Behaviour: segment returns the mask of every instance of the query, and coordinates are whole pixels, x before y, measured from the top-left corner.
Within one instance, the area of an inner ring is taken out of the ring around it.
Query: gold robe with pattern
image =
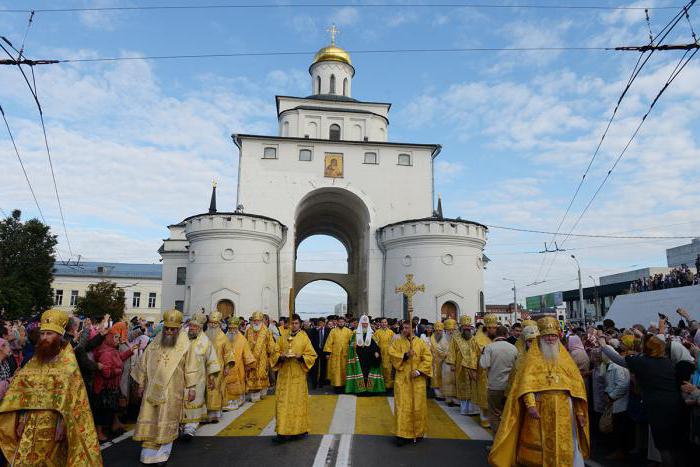
[[[327,377],[330,381],[330,384],[335,387],[345,387],[346,373],[349,345],[350,340],[354,333],[347,327],[340,328],[336,327],[331,330],[323,348],[323,352],[330,353],[330,356],[327,367]]]
[[[229,353],[229,340],[220,328],[216,328],[215,337],[211,341],[219,364],[220,370],[215,377],[214,389],[207,388],[206,399],[207,411],[220,411],[225,404],[225,400],[224,369],[233,361],[228,358]]]
[[[447,364],[453,366],[455,370],[455,397],[461,401],[470,400],[472,396],[473,385],[468,375],[467,366],[466,362],[470,361],[473,357],[473,346],[468,342],[474,338],[468,340],[464,339],[461,334],[455,333],[452,337],[445,361]],[[479,354],[475,357],[478,361]]]
[[[485,411],[488,407],[487,397],[488,387],[488,369],[481,368],[479,364],[479,359],[485,346],[491,343],[491,339],[480,329],[469,341],[470,352],[468,360],[463,361],[463,365],[467,368],[476,371],[476,381],[471,381],[471,388],[470,401]]]
[[[173,347],[161,347],[161,335],[156,336],[146,348],[137,363],[132,369],[131,375],[135,382],[145,390],[133,437],[134,441],[142,441],[151,448],[170,443],[177,438],[184,407],[185,385],[185,373],[191,373],[191,369],[186,370],[187,357],[190,341],[185,332],[180,332]]]
[[[431,387],[436,389],[441,390],[442,382],[442,365],[444,361],[445,357],[438,349],[439,342],[436,338],[434,333],[430,338],[430,347],[431,353],[433,358],[432,367]],[[441,338],[445,335],[442,333]]]
[[[441,392],[443,397],[450,398],[455,397],[456,393],[455,378],[455,369],[446,363],[446,360],[452,338],[454,334],[450,335],[444,330],[443,336],[437,344],[437,352],[443,362],[440,369],[441,373]]]
[[[190,341],[190,347],[188,351],[185,369],[185,395],[184,409],[182,423],[194,423],[208,420],[207,394],[208,390],[208,377],[222,371],[213,345],[204,332],[200,332],[196,338]],[[187,401],[187,392],[191,389],[195,389],[195,398],[191,401]]]
[[[233,340],[231,340],[227,346],[227,355],[226,360],[233,363],[224,379],[225,399],[227,402],[237,399],[246,393],[246,369],[254,366],[256,360],[251,351],[247,340],[243,334],[238,332]]]
[[[309,395],[306,375],[315,362],[317,355],[308,337],[305,332],[299,331],[292,338],[291,344],[286,336],[280,336],[271,360],[274,370],[278,372],[275,392],[276,402],[275,408],[276,426],[275,430],[278,435],[296,435],[308,433],[310,424],[308,412],[309,406]],[[286,355],[291,345],[291,349],[299,358],[281,360],[279,355]]]
[[[259,391],[268,388],[270,384],[268,374],[271,364],[270,360],[275,348],[275,341],[270,330],[263,325],[259,331],[254,331],[252,324],[246,331],[245,336],[250,346],[252,354],[255,359],[255,364],[246,369],[246,387],[247,391]]]
[[[572,427],[576,425],[576,437],[579,449],[584,459],[588,457],[590,448],[587,399],[585,386],[578,368],[563,345],[559,344],[559,355],[556,363],[550,363],[545,360],[535,341],[529,351],[525,354],[512,383],[512,387],[508,395],[498,431],[489,456],[490,465],[501,467],[509,467],[517,465],[553,467],[574,465],[574,439]],[[539,421],[527,415],[526,407],[530,405],[535,405],[540,415]],[[578,414],[586,418],[583,429],[571,418]]]
[[[66,344],[53,361],[44,364],[35,356],[22,368],[17,371],[0,405],[0,446],[6,459],[15,466],[60,467],[68,466],[85,467],[102,466],[102,458],[84,383],[72,347]],[[66,441],[56,442],[54,438],[59,416],[65,425]],[[24,411],[25,425],[21,438],[17,440],[15,429],[20,411]]]
[[[394,410],[395,426],[395,435],[402,438],[411,439],[421,438],[425,436],[427,429],[427,400],[426,393],[427,381],[432,374],[432,354],[422,339],[414,337],[410,341],[401,335],[391,343],[389,353],[393,367],[396,371],[394,385],[394,394],[395,406]],[[404,356],[412,348],[416,354],[404,360]],[[413,370],[419,370],[421,375],[415,378],[410,375]]]
[[[379,347],[381,356],[381,367],[386,389],[389,389],[393,387],[392,367],[391,360],[389,356],[389,348],[395,335],[393,331],[387,328],[388,329],[379,329],[373,333],[373,337]]]

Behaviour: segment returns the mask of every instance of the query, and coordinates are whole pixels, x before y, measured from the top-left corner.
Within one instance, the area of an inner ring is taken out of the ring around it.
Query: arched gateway
[[[230,301],[238,316],[249,317],[256,309],[275,317],[288,314],[291,290],[300,291],[307,283],[328,279],[342,286],[348,293],[348,311],[356,315],[366,313],[373,316],[402,317],[403,299],[393,292],[409,272],[426,290],[414,298],[415,314],[433,321],[441,319],[442,314],[474,315],[480,308],[484,262],[482,256],[487,234],[486,226],[465,220],[444,218],[440,204],[435,205],[434,161],[443,148],[436,144],[389,142],[388,137],[390,103],[357,100],[351,95],[355,70],[348,52],[333,44],[319,50],[309,68],[311,94],[307,97],[275,96],[279,128],[276,136],[241,134],[232,135],[239,154],[236,201],[226,200],[235,210],[218,212],[215,188],[207,211],[169,226],[169,235],[159,250],[163,263],[163,309],[182,303],[186,314],[202,308],[212,310],[222,298]],[[303,239],[320,234],[332,236],[343,244],[348,254],[347,274],[296,271],[297,250]],[[177,270],[185,271],[186,281],[178,280]],[[449,311],[441,308],[446,301],[453,303]]]

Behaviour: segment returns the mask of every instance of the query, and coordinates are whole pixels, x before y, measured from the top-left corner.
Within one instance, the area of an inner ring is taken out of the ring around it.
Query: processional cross
[[[416,293],[421,292],[425,292],[425,288],[424,284],[418,285],[414,283],[413,279],[414,275],[412,274],[406,274],[406,282],[400,286],[395,288],[395,293],[399,293],[403,294],[406,298],[407,302],[408,314],[408,318],[409,322],[412,322],[413,306],[413,297]]]

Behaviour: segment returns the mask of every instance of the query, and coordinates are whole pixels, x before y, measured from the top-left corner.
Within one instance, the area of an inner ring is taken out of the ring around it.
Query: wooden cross
[[[406,274],[406,282],[402,285],[395,288],[395,293],[399,293],[403,294],[406,298],[407,302],[408,314],[408,319],[410,323],[412,319],[413,309],[413,297],[416,293],[421,292],[425,292],[425,286],[422,284],[418,285],[413,282],[414,274]]]
[[[335,43],[335,38],[337,33],[339,32],[336,27],[335,24],[331,24],[333,25],[327,29],[331,36],[331,45],[334,45]]]

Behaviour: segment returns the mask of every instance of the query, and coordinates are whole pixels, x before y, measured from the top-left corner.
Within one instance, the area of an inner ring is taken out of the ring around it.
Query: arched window
[[[480,291],[479,300],[479,307],[481,312],[484,313],[485,311],[485,302],[484,295],[483,291]]]
[[[329,133],[329,139],[333,141],[339,141],[341,138],[341,133],[340,126],[337,124],[333,124],[330,126]]]
[[[289,123],[288,121],[284,121],[283,126],[283,136],[288,137],[289,135]]]
[[[410,154],[407,154],[403,153],[398,155],[398,165],[409,166],[411,165],[411,158]]]
[[[343,81],[343,96],[347,96],[348,94],[347,90],[348,84],[348,80],[346,77]]]
[[[299,154],[299,161],[311,161],[312,159],[312,151],[309,149],[300,149]]]
[[[336,79],[334,75],[331,75],[330,80],[330,84],[329,93],[331,94],[335,94],[336,92]]]
[[[316,79],[317,89],[317,94],[321,94],[321,77],[319,76],[318,75]]]

